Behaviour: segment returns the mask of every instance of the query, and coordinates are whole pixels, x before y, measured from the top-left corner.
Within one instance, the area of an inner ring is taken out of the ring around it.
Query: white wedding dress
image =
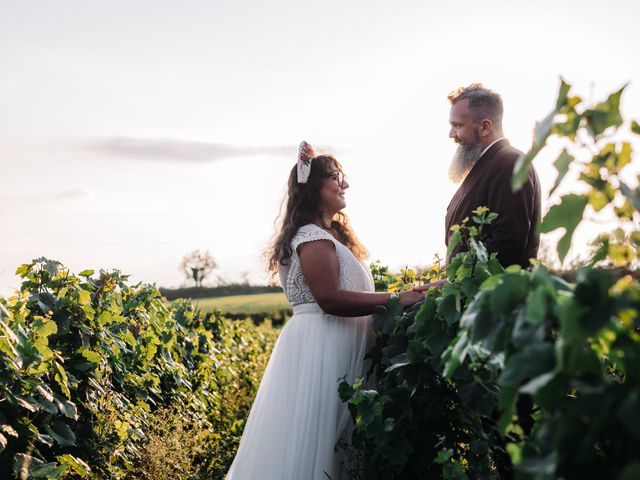
[[[226,480],[347,480],[345,464],[347,460],[342,449],[335,447],[338,440],[350,442],[352,423],[347,407],[338,396],[338,379],[344,375],[351,384],[359,376],[365,376],[370,361],[364,361],[364,355],[375,342],[371,316],[355,317],[341,317],[324,313],[314,299],[303,276],[296,250],[301,243],[320,240],[330,240],[335,244],[340,270],[339,276],[341,288],[356,291],[374,291],[374,284],[368,266],[352,254],[350,250],[326,231],[312,223],[300,228],[291,242],[293,252],[289,265],[280,268],[280,277],[284,291],[293,308],[293,315],[284,326],[275,344],[245,426],[236,456],[226,476]]]

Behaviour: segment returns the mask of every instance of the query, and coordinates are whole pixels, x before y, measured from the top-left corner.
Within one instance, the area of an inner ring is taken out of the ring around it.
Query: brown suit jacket
[[[506,139],[501,139],[493,145],[479,159],[465,178],[447,208],[445,224],[445,242],[448,246],[452,226],[461,223],[465,217],[471,218],[473,210],[480,206],[485,206],[499,215],[486,229],[481,239],[490,252],[497,252],[497,258],[504,267],[514,264],[520,265],[524,268],[529,267],[529,259],[537,257],[539,245],[539,235],[536,230],[540,217],[541,190],[537,173],[533,167],[529,171],[528,179],[519,192],[511,193],[511,179],[515,163],[522,152],[512,147]],[[465,247],[459,245],[452,253],[451,258]]]

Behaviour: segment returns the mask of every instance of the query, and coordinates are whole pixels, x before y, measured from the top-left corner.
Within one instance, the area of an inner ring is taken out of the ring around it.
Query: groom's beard
[[[483,149],[479,137],[469,144],[459,144],[450,164],[448,173],[451,181],[456,184],[462,182],[480,156]]]

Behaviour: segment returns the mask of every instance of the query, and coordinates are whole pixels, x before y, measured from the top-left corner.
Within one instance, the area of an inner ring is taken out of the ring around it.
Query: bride
[[[424,286],[397,294],[375,293],[371,274],[364,260],[368,254],[354,234],[342,209],[346,207],[345,192],[349,185],[337,160],[332,155],[316,155],[309,143],[301,142],[298,161],[289,176],[286,206],[279,229],[269,250],[269,271],[278,274],[286,296],[293,308],[293,315],[284,326],[275,344],[245,426],[236,456],[226,476],[226,480],[337,480],[341,478],[343,458],[335,447],[338,440],[349,428],[350,419],[347,405],[341,402],[337,392],[338,379],[345,376],[350,383],[366,373],[365,354],[373,345],[372,314],[377,306],[387,304],[391,297],[397,296],[402,305],[408,306],[424,299]]]

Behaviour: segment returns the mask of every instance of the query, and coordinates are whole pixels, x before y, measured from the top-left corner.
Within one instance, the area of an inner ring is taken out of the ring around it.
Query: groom
[[[452,225],[461,224],[465,217],[472,217],[472,211],[481,206],[485,206],[499,215],[486,229],[481,239],[490,252],[497,252],[497,258],[504,267],[515,264],[525,268],[529,266],[529,259],[537,257],[539,242],[536,226],[540,218],[541,189],[537,174],[533,166],[529,172],[528,179],[520,190],[514,193],[511,189],[511,179],[515,163],[522,152],[512,147],[503,134],[502,126],[503,104],[499,94],[478,84],[473,84],[468,87],[461,87],[448,95],[451,106],[449,122],[451,127],[449,135],[459,145],[450,165],[449,176],[452,181],[460,186],[447,207],[445,241],[448,246]],[[459,245],[447,259],[447,264],[463,247]]]

